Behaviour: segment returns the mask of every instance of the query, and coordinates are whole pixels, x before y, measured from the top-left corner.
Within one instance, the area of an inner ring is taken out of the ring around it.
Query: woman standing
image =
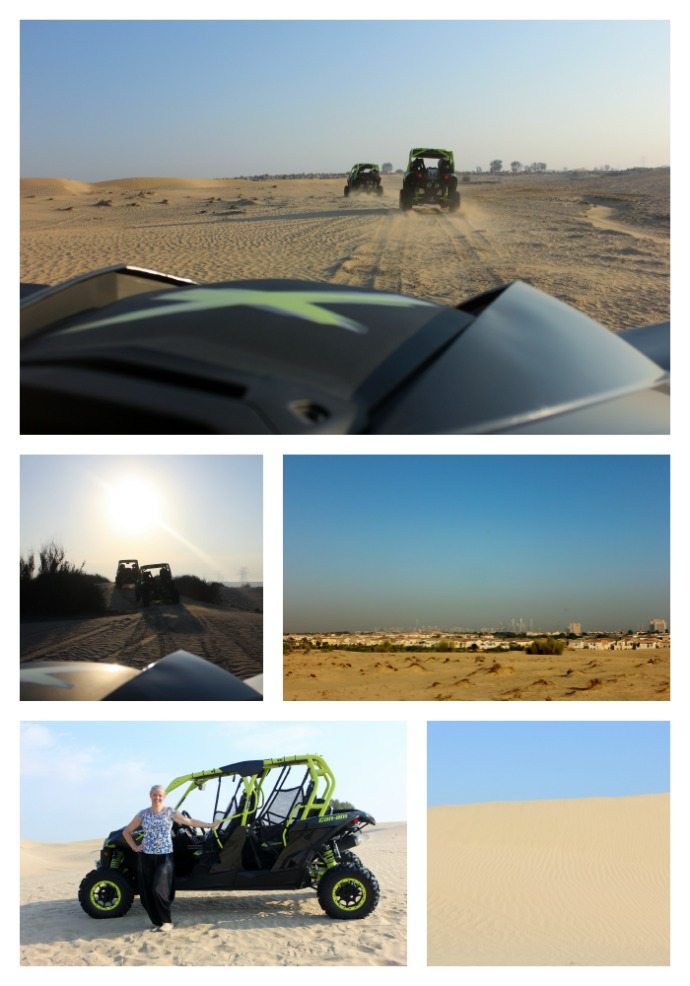
[[[164,805],[165,789],[157,784],[150,789],[151,806],[139,812],[123,830],[123,837],[133,851],[138,854],[138,875],[141,901],[153,924],[152,931],[165,932],[172,930],[171,908],[174,880],[174,862],[172,838],[172,824],[205,828],[216,828],[220,821],[210,823],[188,818]],[[139,845],[133,840],[133,832],[141,827],[145,835]]]

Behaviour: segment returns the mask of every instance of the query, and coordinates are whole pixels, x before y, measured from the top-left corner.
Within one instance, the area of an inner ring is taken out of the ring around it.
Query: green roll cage
[[[287,830],[294,821],[323,817],[327,814],[335,789],[335,776],[322,756],[314,754],[309,754],[261,760],[246,761],[181,776],[172,780],[165,789],[168,794],[186,785],[181,796],[175,805],[176,812],[191,792],[203,788],[208,781],[230,777],[238,777],[238,786],[229,806],[236,805],[238,810],[221,816],[221,827],[235,822],[246,827],[270,796],[281,789],[281,784],[289,775],[289,768],[304,765],[306,769],[302,785],[308,780],[305,798],[293,805],[284,823],[283,838],[285,843]],[[269,774],[276,769],[281,769],[276,782],[272,787],[266,783]],[[218,844],[222,844],[215,828],[214,834]],[[241,787],[241,797],[236,796]]]
[[[370,163],[357,163],[351,168],[350,175],[354,177],[359,174],[362,170],[369,169],[374,170],[378,172],[380,169],[378,164]]]
[[[450,168],[453,173],[455,171],[454,158],[453,152],[448,150],[427,148],[413,148],[410,152],[408,162],[408,171],[410,168],[415,158],[422,158],[439,159],[444,157],[448,159],[450,163]]]

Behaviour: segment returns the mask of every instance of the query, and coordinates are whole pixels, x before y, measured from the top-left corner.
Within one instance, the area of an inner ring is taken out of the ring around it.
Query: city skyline
[[[401,634],[412,633],[427,634],[431,633],[466,634],[503,634],[510,633],[517,637],[532,637],[541,633],[558,636],[559,633],[570,633],[584,637],[600,634],[623,634],[670,633],[670,628],[666,621],[653,618],[640,620],[633,626],[613,628],[602,626],[584,628],[581,624],[571,622],[562,627],[540,626],[532,620],[527,621],[513,620],[499,622],[493,626],[454,626],[450,624],[442,626],[436,623],[412,623],[404,625],[383,624],[365,629],[355,627],[345,630],[306,630],[302,632],[320,636],[343,634]],[[287,629],[286,633],[294,635],[303,631]]]
[[[551,169],[656,167],[670,165],[670,24],[662,20],[259,20],[26,20],[21,23],[21,175],[98,181],[146,175],[216,178],[260,174],[344,172],[358,159],[404,167],[410,146],[425,142],[454,149],[459,171],[489,170],[490,161],[544,162]],[[375,91],[363,104],[356,87],[375,76]],[[419,58],[443,71],[418,71]],[[174,107],[174,113],[152,113],[159,106]],[[442,84],[443,98],[428,98]]]
[[[662,456],[547,456],[289,456],[284,459],[284,632],[364,631],[388,628],[438,627],[499,628],[505,620],[532,619],[535,630],[559,632],[576,622],[591,630],[613,631],[646,628],[654,617],[669,622],[669,458]]]

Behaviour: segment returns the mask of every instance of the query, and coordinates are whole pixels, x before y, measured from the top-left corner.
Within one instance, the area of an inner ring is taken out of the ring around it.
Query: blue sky
[[[506,21],[277,21],[26,21],[21,29],[21,175],[97,180],[154,175],[216,178],[269,172],[344,171],[356,160],[376,160],[402,167],[411,146],[427,143],[453,148],[459,170],[487,169],[493,159],[546,162],[550,168],[656,166],[669,164],[669,28],[665,21]]]
[[[127,823],[148,801],[148,791],[153,784],[167,784],[176,776],[239,761],[317,752],[326,758],[336,777],[336,796],[373,815],[377,821],[403,821],[406,809],[406,730],[403,722],[224,722],[25,722],[21,724],[21,838],[38,841],[63,842],[105,837],[111,830]],[[213,793],[210,784],[190,813],[201,818]]]
[[[78,565],[85,561],[85,571],[113,578],[118,558],[137,558],[141,564],[168,561],[175,575],[192,574],[215,581],[262,581],[262,465],[260,456],[69,456],[21,456],[21,513],[20,554],[25,558],[32,549],[37,554],[43,544],[53,540],[63,546],[68,560]]]
[[[663,722],[428,722],[428,802],[429,806],[500,801],[651,794],[669,792],[669,723]]]
[[[669,458],[655,456],[376,456],[287,456],[284,461],[284,619],[286,631],[387,628],[511,626],[512,619],[532,620],[534,629],[563,629],[571,622],[580,622],[585,630],[646,627],[652,616],[669,620]]]

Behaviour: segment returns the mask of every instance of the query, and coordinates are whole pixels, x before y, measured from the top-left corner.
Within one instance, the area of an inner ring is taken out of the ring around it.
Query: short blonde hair
[[[165,788],[163,785],[158,784],[151,786],[149,793],[150,797],[152,795],[154,791],[159,790],[161,790],[164,794],[166,793]]]

